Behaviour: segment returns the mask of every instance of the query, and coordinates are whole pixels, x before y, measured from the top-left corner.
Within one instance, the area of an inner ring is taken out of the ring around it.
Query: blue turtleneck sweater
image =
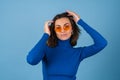
[[[27,56],[27,62],[32,65],[36,65],[37,64],[41,61],[42,61],[43,79],[46,80],[76,80],[76,75],[78,68],[79,65],[82,60],[97,53],[103,49],[107,44],[107,42],[97,31],[93,29],[81,19],[78,22],[78,24],[82,26],[85,31],[90,35],[94,42],[95,43],[89,46],[74,48],[70,43],[70,39],[62,41],[63,40],[58,40],[58,45],[56,47],[52,48],[46,45],[46,42],[49,37],[50,36],[46,33],[44,33],[42,37],[38,43],[34,46]]]

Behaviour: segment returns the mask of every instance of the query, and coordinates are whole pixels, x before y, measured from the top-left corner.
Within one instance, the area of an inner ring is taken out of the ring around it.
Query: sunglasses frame
[[[66,32],[70,30],[71,28],[72,27],[68,24],[66,25],[64,25],[63,28],[61,26],[55,27],[55,32],[62,32],[62,29]]]

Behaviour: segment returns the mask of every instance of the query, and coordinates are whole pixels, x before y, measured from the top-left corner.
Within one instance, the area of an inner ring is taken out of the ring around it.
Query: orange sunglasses
[[[68,31],[72,28],[71,27],[68,23],[67,25],[64,25],[63,28],[64,31]],[[59,27],[55,27],[55,31],[58,32],[62,32],[62,27],[58,26]]]

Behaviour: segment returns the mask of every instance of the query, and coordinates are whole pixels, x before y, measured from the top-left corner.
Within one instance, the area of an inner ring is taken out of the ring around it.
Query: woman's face
[[[55,22],[55,31],[58,39],[62,40],[66,40],[70,38],[72,34],[71,35],[72,31],[72,26],[69,19],[67,18],[59,18],[61,19],[57,19]]]

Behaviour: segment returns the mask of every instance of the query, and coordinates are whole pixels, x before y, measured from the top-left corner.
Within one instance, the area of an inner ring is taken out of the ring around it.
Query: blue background
[[[119,32],[120,26],[120,8],[119,3],[120,5],[120,0],[0,0],[0,80],[42,80],[42,70],[41,61],[38,65],[34,66],[29,65],[26,61],[26,56],[31,49],[39,40],[42,36],[44,32],[43,27],[44,27],[44,23],[46,20],[50,20],[57,14],[65,11],[66,10],[70,10],[75,12],[79,14],[84,21],[86,22],[103,35],[108,41],[108,46],[103,50],[97,54],[82,61],[78,70],[77,76],[77,80],[120,80],[120,48],[119,50],[120,44],[120,36]],[[88,45],[92,44],[92,40],[86,32],[80,27],[82,31],[82,33],[78,41],[78,45],[76,46],[81,46]]]

